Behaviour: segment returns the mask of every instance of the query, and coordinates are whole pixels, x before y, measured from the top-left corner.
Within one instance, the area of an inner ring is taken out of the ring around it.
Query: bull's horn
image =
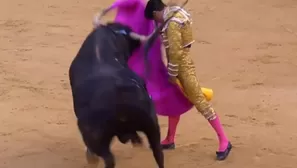
[[[96,27],[100,25],[104,24],[101,19],[101,18],[107,14],[112,8],[106,8],[108,9],[104,9],[101,13],[99,13],[94,16],[93,23],[94,27]]]
[[[94,28],[95,28],[103,24],[102,20],[101,19],[99,14],[98,14],[94,16],[93,20],[93,24]]]
[[[132,32],[129,34],[131,38],[135,40],[139,40],[143,42],[147,40],[149,37],[135,33],[136,32]]]
[[[101,17],[105,16],[112,8],[110,7],[105,9],[101,12],[100,17]]]

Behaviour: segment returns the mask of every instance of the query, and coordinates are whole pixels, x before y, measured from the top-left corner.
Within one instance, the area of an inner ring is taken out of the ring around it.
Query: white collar
[[[175,11],[180,10],[183,15],[187,18],[191,17],[190,16],[190,14],[182,8],[178,6],[168,6],[170,7],[166,7],[164,10],[163,17],[164,20],[166,20],[168,16],[167,16],[170,12],[174,12]]]

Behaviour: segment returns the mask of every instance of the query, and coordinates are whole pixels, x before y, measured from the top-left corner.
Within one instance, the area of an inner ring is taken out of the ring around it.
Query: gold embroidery
[[[167,31],[167,30],[172,23],[173,22],[177,23],[176,24],[175,27],[176,25],[175,29],[179,29],[179,32],[180,30],[182,36],[181,39],[182,44],[181,45],[182,47],[186,47],[191,44],[194,43],[192,28],[192,20],[190,16],[185,10],[181,9],[169,22],[165,27],[164,26],[163,32]],[[171,16],[173,12],[174,11],[179,9],[179,7],[175,6],[171,7],[167,7],[165,10],[164,14],[164,18],[167,18]],[[162,35],[165,48],[168,48],[168,33],[163,33]]]
[[[193,61],[190,57],[189,52],[185,52],[183,57],[182,58],[179,63],[179,67],[178,78],[180,82],[183,87],[185,93],[190,101],[194,104],[196,108],[206,119],[210,119],[214,117],[215,117],[215,112],[211,105],[206,99],[201,89],[201,87],[197,78],[196,73],[195,66]]]

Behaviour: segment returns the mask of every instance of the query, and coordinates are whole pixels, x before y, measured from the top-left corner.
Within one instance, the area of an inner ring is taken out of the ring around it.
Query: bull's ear
[[[141,41],[142,42],[148,41],[147,40],[149,37],[138,34],[134,32],[130,32],[129,35],[132,39]]]

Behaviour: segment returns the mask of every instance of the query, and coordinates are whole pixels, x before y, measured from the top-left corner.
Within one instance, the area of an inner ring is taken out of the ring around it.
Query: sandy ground
[[[194,111],[188,113],[183,117],[178,131],[177,142],[178,148],[174,151],[166,152],[166,167],[175,168],[283,168],[295,168],[297,164],[297,133],[296,129],[297,107],[297,24],[296,20],[297,12],[297,0],[192,0],[187,7],[193,16],[195,23],[195,36],[197,41],[191,54],[196,61],[198,74],[203,86],[214,88],[215,96],[213,103],[221,117],[227,132],[235,147],[229,158],[224,162],[218,162],[214,160],[214,153],[217,147],[216,136],[207,123],[199,114]],[[25,0],[0,0],[0,7],[0,159],[0,168],[7,168],[81,168],[87,166],[84,157],[84,147],[76,127],[68,81],[68,67],[91,27],[92,16],[97,11],[111,3],[111,0],[101,2],[93,0]],[[155,163],[149,150],[145,148],[133,149],[128,145],[121,145],[116,141],[112,148],[116,155],[118,168],[147,168],[156,167]],[[160,118],[163,137],[166,132],[166,118]]]

